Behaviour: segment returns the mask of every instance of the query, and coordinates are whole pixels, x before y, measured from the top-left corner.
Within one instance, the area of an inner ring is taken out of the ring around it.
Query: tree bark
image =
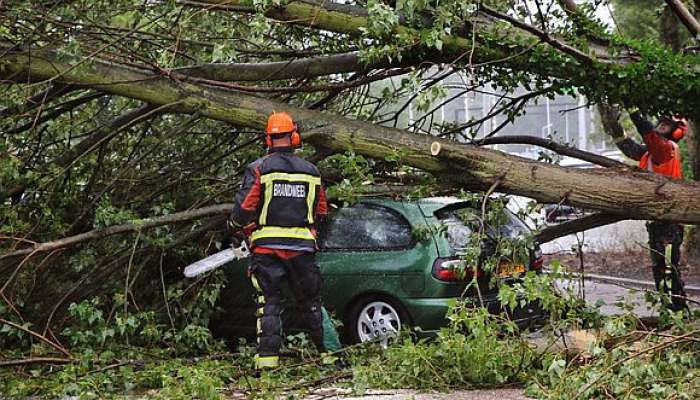
[[[173,71],[190,76],[225,82],[230,81],[266,81],[309,78],[327,75],[376,69],[392,66],[388,60],[367,65],[362,65],[358,52],[349,53],[284,61],[253,64],[245,63],[213,63],[173,69]]]
[[[575,158],[605,167],[625,167],[625,164],[612,159],[555,142],[554,140],[525,135],[515,135],[513,136],[508,136],[492,137],[477,141],[475,144],[480,145],[511,144],[527,144],[545,148],[562,155],[569,156]]]
[[[665,0],[668,6],[678,18],[686,27],[691,34],[696,40],[700,40],[700,23],[696,19],[685,6],[682,1],[678,0]],[[696,7],[699,5],[696,1]]]
[[[688,159],[691,169],[692,177],[686,177],[686,179],[693,179],[700,182],[700,112],[699,114],[690,120],[690,128],[686,139],[686,144],[688,151]],[[700,225],[693,225],[687,231],[687,237],[685,241],[685,250],[686,256],[690,259],[700,259]]]
[[[597,213],[570,221],[565,222],[560,224],[545,228],[536,235],[535,238],[539,243],[545,243],[560,237],[614,223],[624,220],[624,218],[609,214]]]
[[[0,61],[0,76],[23,80],[29,74],[35,79],[52,79],[63,83],[80,85],[166,107],[172,112],[198,113],[202,116],[246,127],[263,128],[270,113],[274,111],[288,111],[298,119],[306,141],[337,151],[352,149],[358,153],[377,158],[383,158],[388,155],[401,154],[403,163],[437,174],[449,176],[452,181],[471,189],[485,189],[496,181],[500,181],[499,191],[531,197],[542,202],[558,202],[565,198],[571,205],[582,208],[598,210],[632,219],[661,219],[678,222],[700,223],[700,185],[673,181],[643,172],[636,172],[626,168],[615,168],[582,170],[541,163],[491,150],[376,125],[301,108],[247,94],[173,80],[124,67],[98,61],[72,69],[70,64],[52,58],[51,54],[32,54],[31,60],[24,52],[6,54]],[[431,155],[430,149],[433,142],[439,142],[443,150],[436,156]]]

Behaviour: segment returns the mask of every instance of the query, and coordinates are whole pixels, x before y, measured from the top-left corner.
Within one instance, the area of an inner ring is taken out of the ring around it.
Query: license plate
[[[525,273],[525,266],[522,264],[513,264],[512,262],[504,261],[499,263],[497,270],[497,275],[503,277],[511,276],[516,274]]]

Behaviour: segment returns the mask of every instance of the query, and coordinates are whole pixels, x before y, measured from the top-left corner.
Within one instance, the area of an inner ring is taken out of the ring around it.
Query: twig
[[[141,230],[139,230],[133,244],[132,250],[127,267],[125,283],[124,296],[124,316],[126,320],[128,313],[128,309],[130,286],[130,274],[134,256],[136,251],[137,246],[141,235]],[[128,335],[129,334],[125,335],[127,345],[129,344]]]
[[[38,249],[37,249],[28,254],[20,263],[14,270],[13,272],[8,278],[0,290],[0,294],[4,294],[5,290],[14,279],[22,268],[34,254],[38,252]]]
[[[506,171],[497,177],[494,182],[484,195],[482,202],[481,209],[482,215],[481,213],[480,228],[477,236],[481,239],[485,228],[486,212],[487,205],[489,197],[497,188],[502,182],[505,177]],[[484,303],[482,294],[480,289],[480,285],[478,281],[478,274],[479,262],[474,267],[473,275],[475,281],[475,285],[480,304],[483,309]]]
[[[8,325],[31,335],[37,338],[46,343],[63,354],[72,359],[73,358],[72,354],[61,346],[42,335],[29,329],[10,321],[0,318],[0,323]]]
[[[168,317],[171,324],[171,328],[175,330],[175,324],[169,307],[164,278],[163,269],[163,262],[164,252],[161,252],[160,260],[159,264],[160,278],[161,280],[163,297]]]
[[[676,337],[672,339],[639,351],[632,354],[622,359],[617,361],[603,370],[598,376],[587,384],[575,395],[574,399],[580,398],[584,393],[605,376],[608,372],[627,361],[652,351],[657,351],[676,343],[680,341],[687,341],[689,337],[700,333],[700,330],[695,330]]]
[[[594,64],[594,59],[581,51],[553,37],[547,32],[544,30],[544,26],[540,29],[520,21],[508,15],[482,5],[481,8],[485,13],[509,23],[515,27],[530,33],[537,37],[544,42],[549,44],[556,49],[568,54],[580,62],[585,65],[590,65]],[[597,60],[600,62],[607,62],[604,60]],[[542,18],[542,22],[544,25],[544,18]]]
[[[31,358],[10,360],[0,360],[0,368],[5,367],[9,367],[25,365],[34,364],[40,364],[44,363],[49,364],[66,364],[75,363],[79,361],[79,360],[74,359],[58,358],[44,357],[39,357],[35,358]]]
[[[631,333],[641,333],[639,334],[647,333],[650,335],[675,339],[677,339],[681,336],[677,335],[675,335],[654,331],[642,331],[636,330],[638,331],[634,331]],[[693,337],[688,337],[684,339],[686,340],[700,343],[700,337],[697,338]]]

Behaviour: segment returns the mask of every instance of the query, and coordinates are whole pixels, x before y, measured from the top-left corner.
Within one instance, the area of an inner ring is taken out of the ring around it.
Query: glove
[[[242,243],[247,241],[249,236],[257,229],[257,225],[254,221],[252,223],[231,231],[231,241],[232,247],[239,247]]]
[[[649,133],[653,131],[654,127],[652,123],[645,118],[638,109],[630,110],[630,117],[635,126],[640,134],[644,135]]]
[[[246,241],[247,237],[243,231],[242,230],[238,230],[236,231],[231,233],[230,237],[231,239],[231,247],[235,248],[240,247],[242,242]]]
[[[231,219],[227,219],[226,223],[227,237],[224,241],[224,243],[228,244],[232,247],[240,247],[241,243],[245,241],[249,235],[252,230],[249,232],[245,232],[250,225],[243,227],[235,221]]]

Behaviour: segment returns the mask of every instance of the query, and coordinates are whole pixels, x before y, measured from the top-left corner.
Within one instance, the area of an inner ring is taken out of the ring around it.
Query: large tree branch
[[[672,9],[679,19],[686,27],[695,39],[700,41],[700,24],[690,12],[681,0],[666,0],[666,2],[671,9]]]
[[[112,226],[100,229],[96,229],[91,231],[49,242],[39,243],[31,247],[10,252],[0,256],[0,260],[13,257],[51,251],[89,241],[96,240],[115,235],[146,230],[165,225],[169,225],[201,219],[208,216],[228,214],[234,205],[226,203],[180,212],[158,217],[136,221],[130,223]]]
[[[285,61],[252,64],[248,63],[214,63],[178,68],[172,71],[190,76],[225,82],[232,81],[265,81],[310,78],[327,75],[383,68],[391,66],[388,60],[365,66],[361,63],[359,53],[353,52],[335,55],[314,57]]]
[[[537,137],[525,135],[514,135],[512,136],[502,136],[492,137],[476,141],[475,144],[480,145],[511,144],[527,144],[545,148],[555,152],[559,154],[575,158],[605,167],[625,167],[625,164],[609,158],[558,143],[550,139],[545,139]]]
[[[300,121],[307,141],[338,152],[350,149],[370,157],[381,158],[393,154],[401,154],[404,163],[440,175],[448,175],[456,183],[472,189],[487,188],[497,180],[501,181],[499,191],[531,197],[542,202],[558,202],[565,198],[572,206],[598,210],[632,219],[663,219],[678,222],[700,223],[700,186],[666,179],[646,173],[617,168],[580,170],[537,162],[491,150],[424,135],[417,135],[398,129],[394,129],[305,109],[243,93],[172,80],[123,67],[96,61],[77,70],[47,54],[42,55],[33,53],[31,58],[22,52],[7,54],[0,62],[0,77],[11,76],[21,80],[29,74],[34,78],[47,79],[53,78],[66,84],[76,84],[158,105],[168,105],[171,112],[198,113],[204,117],[262,130],[270,113],[274,111],[288,111]],[[431,146],[437,141],[442,149],[435,157],[431,155]]]
[[[368,11],[362,7],[342,4],[330,1],[325,2],[293,0],[278,6],[268,8],[265,13],[268,18],[324,30],[355,36],[359,36],[368,25]],[[474,47],[472,38],[445,34],[440,38],[443,43],[443,51],[457,57],[470,53],[474,61],[484,62],[507,57],[521,50],[510,46],[499,49]],[[482,33],[489,35],[496,33],[504,34],[502,26],[496,26],[492,17],[477,15],[466,21],[467,27],[466,32],[476,31],[478,36]],[[625,64],[629,61],[630,53],[623,51],[614,56],[606,46],[601,46],[597,43],[590,43],[588,47],[594,57],[613,63]],[[254,0],[199,0],[195,2],[202,7],[223,6],[250,7],[254,6]],[[526,46],[543,38],[540,32],[533,31],[530,26],[520,26],[519,20],[517,27],[510,36],[530,37]],[[571,54],[580,52],[555,34],[547,34],[551,44],[561,49],[572,50]],[[400,23],[395,29],[395,34],[420,35],[421,31]],[[214,9],[226,9],[226,7],[214,7]],[[581,53],[576,56],[589,57]]]
[[[598,38],[588,39],[585,44],[575,45],[558,35],[540,30],[500,13],[499,17],[512,25],[506,27],[497,19],[482,12],[465,20],[465,26],[460,31],[469,32],[468,38],[454,34],[444,34],[440,36],[442,57],[456,64],[483,65],[497,64],[503,68],[524,72],[547,79],[556,78],[582,89],[585,94],[600,98],[600,91],[605,88],[608,100],[615,102],[627,101],[631,95],[639,107],[664,109],[667,105],[651,100],[665,96],[687,99],[680,107],[675,104],[673,112],[689,113],[700,105],[700,96],[694,83],[675,87],[673,91],[668,88],[636,85],[637,79],[645,79],[650,82],[662,82],[668,80],[668,72],[655,67],[653,63],[630,51],[628,47],[605,45]],[[349,6],[331,2],[293,0],[267,9],[264,14],[273,20],[359,37],[370,24],[367,10],[357,6]],[[402,37],[416,38],[416,42],[423,43],[419,38],[432,34],[430,30],[415,28],[399,23],[393,33]],[[688,57],[682,79],[688,82],[700,82],[700,64]],[[214,5],[253,6],[253,0],[199,0],[200,5]],[[417,45],[404,48],[404,54],[421,54],[435,49],[425,46]],[[597,92],[587,90],[592,84],[598,88]],[[534,47],[538,56],[533,60]]]
[[[14,107],[7,107],[0,110],[0,117],[7,117],[13,115],[25,114],[29,111],[44,105],[77,89],[68,85],[59,84],[57,85],[53,85],[49,88],[30,97],[21,105]]]
[[[597,213],[549,227],[545,228],[535,235],[535,239],[540,243],[545,243],[564,236],[579,232],[622,221],[626,218],[618,216],[602,213]]]
[[[133,125],[147,116],[151,116],[158,107],[148,104],[139,107],[126,111],[122,114],[107,124],[101,127],[65,152],[52,163],[62,168],[66,168],[77,159],[93,150],[98,146],[105,143],[125,129]]]
[[[91,93],[68,101],[45,113],[37,116],[30,121],[18,127],[13,128],[7,131],[12,134],[26,131],[35,127],[47,121],[53,120],[66,113],[67,113],[104,95],[101,93]]]

